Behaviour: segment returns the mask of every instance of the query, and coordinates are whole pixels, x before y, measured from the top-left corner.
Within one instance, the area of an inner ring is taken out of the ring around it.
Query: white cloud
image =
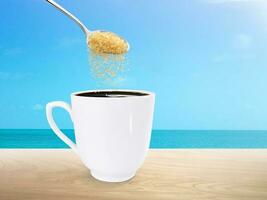
[[[67,37],[63,37],[65,38],[61,38],[59,41],[58,46],[61,47],[65,48],[67,47],[71,47],[81,44],[82,42],[81,38],[75,38]],[[85,43],[85,38],[84,41]]]
[[[10,48],[4,49],[2,51],[2,55],[7,56],[19,55],[19,54],[23,53],[23,52],[22,48],[16,47],[12,48]]]
[[[43,110],[43,105],[39,104],[35,104],[33,107],[33,110],[38,111]]]
[[[8,80],[10,78],[10,74],[5,72],[0,72],[0,80]]]
[[[212,58],[212,62],[216,63],[220,63],[228,61],[232,58],[231,57],[229,54],[227,54],[223,53],[225,54],[220,54],[215,56]]]
[[[21,109],[25,109],[25,106],[24,105],[20,105],[19,108]]]
[[[246,34],[238,34],[234,37],[233,41],[233,45],[235,48],[242,49],[246,49],[250,47],[253,41],[253,38],[250,36]]]
[[[13,73],[0,71],[0,80],[21,80],[32,77],[33,75],[32,73],[22,72],[17,72]]]
[[[206,0],[207,3],[212,4],[218,4],[233,3],[243,3],[254,2],[252,3],[257,2],[264,2],[264,0]]]
[[[250,59],[254,58],[254,55],[250,53],[247,52],[249,51],[239,51],[242,50],[250,48],[253,43],[253,37],[247,34],[242,33],[240,34],[235,34],[232,40],[232,45],[230,50],[229,48],[229,52],[226,52],[219,54],[216,55],[211,58],[211,61],[215,63],[219,63],[232,61],[238,58],[241,59]],[[238,51],[233,51],[234,47],[236,49],[238,49]]]

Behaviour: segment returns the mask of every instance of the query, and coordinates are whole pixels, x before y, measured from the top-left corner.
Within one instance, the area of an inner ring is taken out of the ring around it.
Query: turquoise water
[[[150,148],[267,148],[267,131],[237,131],[223,130],[217,131],[211,130],[205,131],[207,130],[153,130],[151,139]],[[69,148],[49,129],[0,129],[0,148]],[[73,130],[67,129],[63,130],[74,142],[75,140]]]

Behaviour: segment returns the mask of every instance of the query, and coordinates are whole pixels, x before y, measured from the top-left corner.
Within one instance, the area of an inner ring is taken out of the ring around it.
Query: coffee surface
[[[121,91],[96,91],[94,92],[87,92],[76,94],[76,96],[90,97],[94,97],[111,98],[120,98],[124,97],[141,96],[145,96],[149,94],[145,93],[139,92]]]

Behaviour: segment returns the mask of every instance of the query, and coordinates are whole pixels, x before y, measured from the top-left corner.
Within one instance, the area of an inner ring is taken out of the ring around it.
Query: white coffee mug
[[[85,166],[90,170],[93,177],[99,180],[110,182],[119,182],[129,180],[135,175],[137,170],[142,164],[149,148],[152,126],[154,106],[155,94],[147,91],[127,90],[94,90],[71,93],[71,108],[66,102],[58,101],[48,103],[46,107],[46,111],[48,122],[55,134],[76,152],[80,157]],[[75,145],[57,126],[52,116],[52,110],[56,107],[61,107],[68,111],[74,124],[76,143]]]

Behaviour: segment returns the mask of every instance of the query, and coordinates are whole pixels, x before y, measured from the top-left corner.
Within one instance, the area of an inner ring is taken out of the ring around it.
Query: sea
[[[263,130],[193,130],[153,130],[150,144],[150,148],[155,149],[163,149],[196,148],[267,148],[267,131]],[[50,129],[0,129],[0,148],[69,148],[66,144],[61,141]],[[75,142],[74,130],[70,129],[64,129],[63,132],[70,138]]]

